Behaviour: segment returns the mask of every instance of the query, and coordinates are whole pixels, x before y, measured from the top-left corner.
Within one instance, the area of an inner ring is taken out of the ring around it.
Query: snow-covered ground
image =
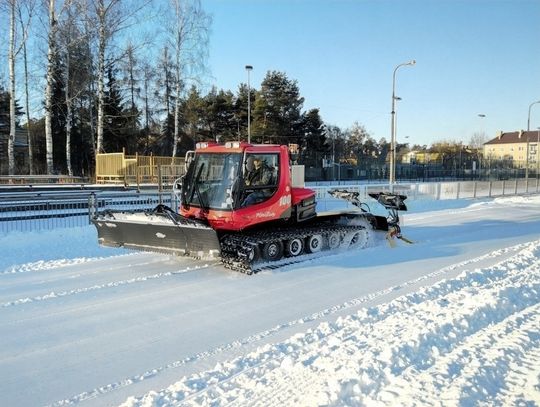
[[[217,263],[98,247],[92,226],[30,233],[15,232],[0,237],[0,406],[68,405],[95,406],[232,405],[267,406],[366,405],[540,405],[540,195],[485,200],[413,201],[404,217],[403,233],[416,243],[389,248],[383,240],[363,251],[341,253],[251,276],[230,272]]]

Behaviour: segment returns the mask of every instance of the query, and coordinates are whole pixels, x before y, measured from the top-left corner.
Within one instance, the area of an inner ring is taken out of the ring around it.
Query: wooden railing
[[[100,184],[107,183],[118,183],[126,185],[154,184],[165,185],[167,184],[172,185],[175,179],[184,174],[184,158],[176,157],[129,155],[122,153],[107,153],[96,155],[96,183]]]

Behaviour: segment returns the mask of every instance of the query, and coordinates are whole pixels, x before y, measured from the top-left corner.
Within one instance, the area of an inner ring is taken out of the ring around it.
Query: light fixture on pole
[[[536,165],[537,163],[536,170],[536,190],[538,193],[539,181],[540,159],[540,127],[537,127],[537,136],[536,155]]]
[[[250,91],[250,72],[253,68],[254,67],[250,65],[246,65],[245,68],[247,72],[247,76],[248,80],[247,85],[248,83],[248,143],[251,143],[251,137],[250,124],[251,120],[250,115],[251,117],[251,105],[250,98],[251,100]]]
[[[526,187],[527,192],[528,190],[528,185],[529,165],[529,141],[530,121],[531,109],[533,105],[538,104],[540,104],[540,100],[538,101],[533,102],[529,105],[528,114],[527,128],[526,153],[526,167],[525,171]]]
[[[476,153],[475,151],[476,159],[478,162],[478,172],[480,178],[482,174],[481,171],[481,160],[479,156],[478,151],[480,146],[478,145],[475,147]],[[485,135],[483,125],[482,125],[480,130],[478,144],[482,143],[484,143],[484,137]],[[485,114],[480,113],[477,116],[482,119],[486,118]],[[473,161],[473,175],[476,170],[476,161]],[[484,149],[482,144],[482,157],[484,157]]]
[[[412,60],[405,63],[400,64],[394,69],[393,74],[392,99],[391,124],[391,137],[390,166],[389,183],[391,184],[395,183],[395,176],[396,146],[396,142],[395,119],[395,102],[400,99],[396,97],[395,92],[396,72],[400,67],[409,65],[412,66],[416,64],[416,60]]]

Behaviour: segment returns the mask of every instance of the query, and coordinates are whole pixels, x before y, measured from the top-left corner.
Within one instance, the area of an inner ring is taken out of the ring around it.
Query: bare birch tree
[[[104,0],[98,0],[96,7],[98,22],[98,61],[97,84],[97,138],[96,153],[103,153],[104,108],[104,103],[105,97],[104,88],[105,66],[105,50],[107,38],[106,31],[106,21],[107,13],[113,8],[116,3],[116,0],[111,0],[108,5],[108,7],[105,6]]]
[[[147,153],[150,151],[150,133],[151,113],[151,109],[150,105],[151,101],[151,92],[150,87],[154,80],[155,76],[155,68],[147,62],[143,62],[142,69],[142,82],[143,80],[142,96],[144,108],[144,133],[145,137],[144,148],[144,152]]]
[[[10,109],[10,131],[8,141],[8,167],[9,175],[13,175],[15,172],[15,165],[14,148],[16,128],[15,92],[15,44],[16,26],[15,22],[16,10],[16,0],[10,0],[10,32],[8,64],[9,66],[9,89],[10,99],[9,103]]]
[[[57,54],[56,34],[57,30],[56,8],[55,0],[49,0],[48,5],[49,26],[48,39],[47,64],[47,70],[45,96],[45,126],[46,148],[46,160],[47,174],[53,174],[53,147],[52,124],[53,93],[54,79],[54,65]]]
[[[136,110],[135,97],[138,92],[137,81],[138,81],[137,74],[137,67],[138,61],[135,46],[129,41],[125,49],[125,62],[123,68],[125,74],[123,82],[127,84],[129,94],[130,98],[130,106],[131,110]]]
[[[27,129],[26,127],[27,135],[28,151],[29,173],[34,174],[34,144],[31,136],[30,127],[30,111],[29,82],[28,61],[27,41],[28,35],[27,35],[35,6],[35,2],[26,0],[26,22],[22,11],[22,7],[19,7],[18,11],[21,30],[24,34],[24,37],[22,43],[23,56],[24,72],[25,106],[26,112],[25,110],[27,125]]]
[[[135,21],[135,17],[144,7],[150,3],[150,0],[140,0],[137,2],[131,2],[129,9],[121,9],[121,0],[94,0],[94,7],[97,18],[98,32],[97,71],[97,128],[96,153],[103,152],[104,108],[105,98],[104,82],[106,69],[107,49],[112,41],[115,34],[129,27],[131,22]]]
[[[159,64],[160,76],[158,82],[158,86],[163,93],[163,102],[165,106],[165,112],[166,118],[170,115],[171,107],[171,88],[172,76],[171,72],[172,66],[172,62],[169,56],[168,47],[164,46],[162,57]],[[157,93],[160,93],[160,89],[158,89]]]
[[[184,88],[185,80],[194,79],[191,75],[201,69],[204,65],[208,49],[208,35],[211,22],[211,18],[202,8],[200,0],[170,0],[174,9],[174,20],[169,31],[172,39],[173,47],[175,51],[175,104],[173,148],[172,157],[176,156],[178,146],[180,143],[180,130],[179,132],[181,95]]]
[[[91,62],[86,60],[81,60],[84,50],[83,41],[89,40],[81,29],[77,26],[78,20],[77,15],[81,15],[81,2],[77,2],[72,0],[66,0],[64,5],[65,9],[64,17],[61,22],[59,29],[59,44],[62,48],[62,53],[64,61],[64,79],[65,83],[64,94],[64,100],[66,108],[65,128],[66,136],[66,164],[68,175],[73,176],[72,156],[71,152],[72,148],[73,108],[75,100],[87,89],[88,76],[79,69],[82,65],[88,66],[85,71],[91,70]]]
[[[142,68],[143,78],[143,98],[145,117],[145,129],[149,130],[150,126],[150,115],[151,117],[150,108],[150,85],[153,80],[155,76],[154,72],[154,68],[148,63],[144,63]]]
[[[140,97],[140,89],[138,85],[140,71],[138,66],[139,64],[136,47],[132,44],[131,39],[127,45],[124,53],[125,57],[122,65],[123,65],[124,76],[123,81],[127,86],[130,99],[129,116],[130,131],[133,138],[137,132],[137,124],[139,115],[139,111],[135,102],[136,97]]]
[[[24,58],[25,70],[26,96],[26,108],[27,122],[29,123],[28,83],[27,74],[27,58],[26,44],[28,36],[28,28],[30,24],[33,8],[33,2],[29,0],[24,2],[16,0],[7,0],[10,18],[9,43],[8,59],[9,73],[9,88],[10,100],[9,104],[10,114],[10,130],[8,140],[8,171],[11,176],[15,173],[15,156],[14,152],[16,131],[16,73],[15,68],[16,58],[20,51],[24,50],[23,54]],[[20,24],[21,39],[17,45],[17,36],[18,32],[17,25],[17,19]],[[24,21],[22,9],[23,3],[26,5],[26,12],[27,22]],[[32,156],[30,156],[29,160],[32,171]],[[31,144],[29,149],[31,155]],[[29,137],[29,143],[31,142]]]
[[[64,92],[66,108],[66,122],[65,126],[66,132],[66,164],[69,177],[73,175],[71,156],[71,142],[72,120],[72,103],[73,99],[71,93],[71,51],[73,38],[75,37],[72,9],[72,4],[70,0],[67,0],[66,9],[67,10],[66,17],[63,27],[63,34],[62,36],[64,48],[65,62],[65,87]]]

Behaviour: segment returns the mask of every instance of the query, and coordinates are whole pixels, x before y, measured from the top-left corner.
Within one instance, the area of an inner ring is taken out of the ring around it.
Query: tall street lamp
[[[479,179],[482,175],[481,170],[481,161],[479,156],[478,153],[479,146],[476,146],[476,159],[478,162],[478,169]],[[480,131],[480,136],[479,140],[483,140],[482,141],[483,144],[484,142],[483,138],[485,133],[484,132],[484,127],[482,123]],[[487,118],[486,117],[486,115],[480,112],[477,116],[481,119]],[[473,175],[476,169],[476,161],[474,161],[473,164]],[[482,144],[482,157],[484,157],[484,145]]]
[[[253,68],[254,67],[250,65],[246,65],[245,68],[247,72],[248,84],[248,143],[251,143],[251,137],[250,124],[251,120],[250,117],[251,113],[250,92],[250,72]]]
[[[394,69],[393,74],[392,100],[391,123],[391,144],[390,165],[390,169],[389,180],[390,184],[395,183],[395,176],[396,146],[396,140],[395,117],[395,106],[396,108],[395,102],[400,98],[396,98],[395,91],[396,73],[399,68],[403,66],[411,66],[415,65],[416,61],[412,60],[405,63],[400,64]]]
[[[534,102],[529,105],[528,114],[527,131],[530,131],[530,122],[531,110],[532,106],[536,104],[540,104],[540,100]]]
[[[531,109],[533,105],[538,104],[540,104],[540,100],[534,102],[529,105],[528,111],[527,132],[526,156],[526,168],[525,172],[526,184],[526,191],[528,191],[529,166],[529,141],[530,121]]]
[[[540,159],[540,127],[537,127],[537,136],[536,155],[536,165],[537,163],[536,170],[536,190],[538,193],[539,181]]]

